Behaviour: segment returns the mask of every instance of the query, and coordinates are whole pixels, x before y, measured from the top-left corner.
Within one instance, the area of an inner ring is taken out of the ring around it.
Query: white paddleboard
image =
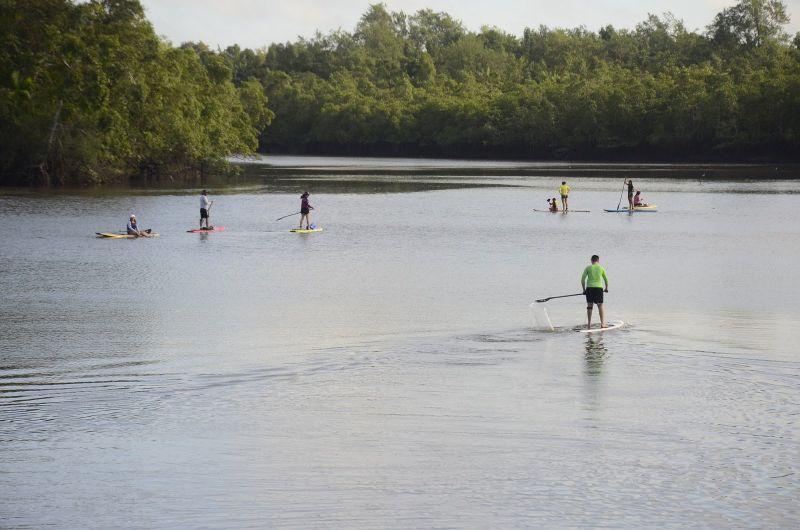
[[[620,320],[610,320],[606,322],[606,327],[602,328],[598,327],[593,327],[590,329],[583,327],[575,328],[575,331],[582,333],[591,333],[602,332],[620,328],[624,325],[624,322]]]

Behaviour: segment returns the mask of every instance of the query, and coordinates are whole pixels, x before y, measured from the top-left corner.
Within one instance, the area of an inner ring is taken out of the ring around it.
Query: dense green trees
[[[113,181],[132,176],[157,177],[165,173],[193,173],[204,163],[218,161],[229,154],[254,152],[258,136],[272,118],[261,83],[243,79],[238,89],[233,83],[233,70],[226,59],[201,47],[173,48],[156,37],[137,0],[94,0],[79,4],[63,0],[0,0],[0,29],[5,45],[0,50],[0,184],[34,183],[51,184]]]
[[[412,15],[390,12],[381,4],[371,5],[351,33],[342,31],[253,50],[233,46],[217,52],[198,42],[174,47],[156,37],[137,0],[0,0],[0,29],[5,45],[0,48],[0,184],[98,182],[130,177],[196,172],[198,167],[257,149],[333,153],[594,158],[619,156],[645,158],[779,156],[796,158],[800,150],[800,34],[791,39],[783,30],[789,16],[780,0],[743,0],[719,12],[702,34],[690,32],[673,15],[651,16],[631,30],[606,26],[598,30],[531,27],[518,37],[488,26],[472,33],[448,15],[423,9]]]
[[[542,26],[526,30],[519,38],[488,26],[472,33],[446,14],[424,10],[412,15],[388,12],[382,4],[370,6],[353,33],[338,32],[292,43],[276,44],[241,61],[241,50],[227,50],[233,67],[244,62],[243,75],[263,81],[276,120],[262,135],[265,149],[363,153],[387,153],[545,157],[691,157],[773,155],[791,157],[800,151],[800,94],[800,35],[791,44],[781,28],[789,21],[784,4],[777,0],[741,0],[715,17],[704,34],[689,32],[674,15],[651,16],[631,30],[607,26],[594,33],[584,28],[553,29]]]

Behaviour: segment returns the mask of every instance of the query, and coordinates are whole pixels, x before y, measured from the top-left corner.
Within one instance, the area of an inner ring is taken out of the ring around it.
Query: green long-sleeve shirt
[[[585,268],[581,277],[581,284],[588,288],[600,288],[607,287],[608,283],[606,272],[602,266],[598,264],[592,264]]]

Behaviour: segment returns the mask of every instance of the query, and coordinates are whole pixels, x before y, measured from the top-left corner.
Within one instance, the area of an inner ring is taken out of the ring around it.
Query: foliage
[[[343,152],[548,157],[656,157],[777,155],[791,157],[800,151],[800,111],[797,88],[800,83],[800,36],[791,42],[781,29],[789,21],[784,4],[777,0],[742,0],[719,13],[704,34],[690,32],[673,14],[651,15],[631,30],[605,26],[595,33],[585,28],[527,28],[519,38],[488,26],[472,33],[447,14],[424,10],[412,15],[389,12],[382,3],[369,7],[352,34],[341,31],[268,47],[247,61],[240,76],[262,80],[276,118],[262,136],[262,146],[268,149]],[[239,58],[230,63],[238,77]]]
[[[790,18],[780,0],[741,0],[720,12],[702,34],[688,31],[673,14],[651,15],[634,28],[526,28],[520,38],[488,26],[472,32],[448,15],[425,9],[409,15],[375,3],[364,13],[353,32],[338,31],[253,50],[233,46],[215,51],[198,42],[175,47],[157,38],[137,0],[0,0],[0,29],[5,45],[0,48],[0,184],[99,182],[193,171],[233,154],[250,154],[256,149],[334,153],[593,158],[611,157],[766,156],[796,157],[800,149],[800,33],[792,39],[782,30]]]
[[[0,184],[62,184],[112,181],[131,176],[156,177],[182,171],[192,172],[207,162],[218,161],[231,154],[254,152],[258,136],[271,118],[261,83],[245,80],[238,89],[233,82],[233,69],[224,57],[197,46],[175,48],[157,38],[137,0],[93,0],[79,4],[63,0],[0,0],[0,30],[7,41],[0,54]]]

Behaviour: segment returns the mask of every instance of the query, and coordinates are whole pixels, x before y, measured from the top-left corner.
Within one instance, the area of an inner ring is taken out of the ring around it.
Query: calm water
[[[415,163],[279,159],[291,169],[247,163],[247,174],[228,187],[212,187],[212,221],[227,231],[201,235],[184,233],[197,224],[197,189],[121,190],[63,194],[0,190],[0,453],[0,528],[247,528],[796,527],[800,522],[800,372],[797,268],[800,257],[800,181],[772,180],[638,179],[636,170],[607,168],[597,172],[506,164]],[[528,304],[537,298],[578,292],[580,272],[596,252],[609,273],[608,316],[628,322],[624,329],[592,337],[569,331],[586,317],[581,298],[553,299],[546,307],[559,332],[536,331]],[[601,210],[618,205],[623,176],[630,176],[660,211],[654,214],[608,214]],[[290,234],[297,219],[273,220],[298,209],[300,191],[308,188],[322,234]],[[130,212],[163,235],[153,240],[97,240],[94,232],[122,229]],[[571,207],[592,213],[537,214],[565,177],[573,188]]]

